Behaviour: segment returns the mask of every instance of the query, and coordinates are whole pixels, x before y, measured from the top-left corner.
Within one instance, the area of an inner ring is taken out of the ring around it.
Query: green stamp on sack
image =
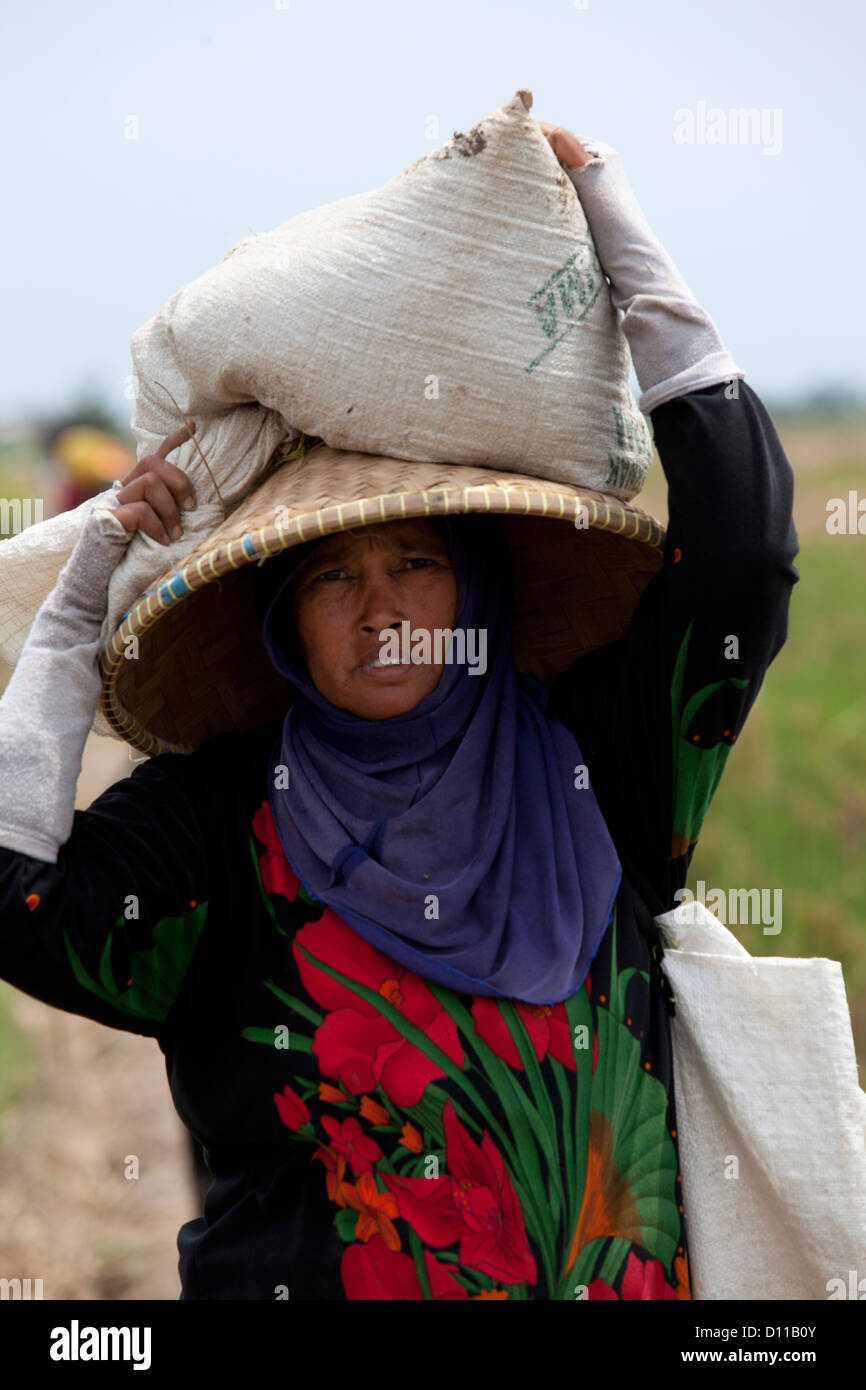
[[[652,457],[652,445],[645,417],[639,412],[629,411],[617,405],[613,405],[612,409],[616,426],[617,445],[622,449],[646,458],[648,464]]]
[[[639,490],[643,485],[652,457],[652,444],[644,415],[613,405],[617,447],[624,453],[608,453],[609,470],[603,484],[604,488]]]
[[[645,464],[636,462],[632,459],[622,456],[608,453],[609,470],[602,486],[604,490],[611,489],[625,489],[636,491],[641,488],[646,478],[647,468]]]
[[[540,326],[548,341],[547,345],[525,370],[530,373],[586,315],[594,304],[605,282],[595,250],[591,243],[583,243],[527,302],[537,315]]]

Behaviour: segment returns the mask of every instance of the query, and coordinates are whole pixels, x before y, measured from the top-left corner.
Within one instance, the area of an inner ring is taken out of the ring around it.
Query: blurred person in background
[[[50,486],[53,493],[50,508],[51,514],[72,510],[109,488],[116,479],[124,476],[135,463],[135,454],[104,427],[94,424],[89,417],[65,418],[41,428],[41,441]]]

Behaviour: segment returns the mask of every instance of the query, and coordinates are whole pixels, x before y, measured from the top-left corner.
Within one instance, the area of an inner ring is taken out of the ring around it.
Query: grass
[[[42,486],[40,470],[35,462],[32,448],[23,443],[11,445],[0,445],[0,497],[11,498],[15,496],[26,496],[39,495],[38,489]]]
[[[759,925],[732,928],[753,955],[823,956],[842,961],[858,1054],[866,1063],[866,877],[861,859],[866,832],[866,611],[860,597],[866,592],[866,548],[854,537],[815,536],[804,541],[796,565],[801,577],[792,594],[788,641],[771,667],[726,768],[696,847],[688,883],[693,892],[700,877],[709,887],[781,887],[784,921],[779,935],[765,937]]]

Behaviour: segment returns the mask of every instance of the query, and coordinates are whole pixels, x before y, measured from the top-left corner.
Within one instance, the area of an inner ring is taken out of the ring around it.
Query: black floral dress
[[[742,381],[734,400],[723,385],[682,396],[652,412],[655,439],[671,491],[663,568],[646,587],[625,637],[588,655],[554,684],[548,704],[577,737],[624,869],[613,912],[583,987],[563,1004],[541,1006],[456,993],[422,978],[370,946],[300,881],[280,848],[267,797],[267,764],[280,724],[213,739],[189,756],[166,754],[143,764],[80,813],[55,865],[0,847],[0,976],[54,1006],[158,1040],[177,1112],[205,1149],[212,1178],[203,1216],[183,1226],[178,1237],[182,1299],[298,1300],[688,1299],[688,1195],[679,1170],[669,1011],[653,915],[675,906],[708,805],[767,668],[785,641],[797,539],[791,516],[792,472],[762,403]]]

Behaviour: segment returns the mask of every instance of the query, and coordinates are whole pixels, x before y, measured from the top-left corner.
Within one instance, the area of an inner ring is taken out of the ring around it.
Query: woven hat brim
[[[229,730],[248,731],[287,712],[291,688],[272,666],[262,645],[248,568],[307,540],[353,528],[420,517],[485,513],[498,514],[510,548],[515,577],[514,653],[519,671],[532,671],[548,683],[591,649],[615,640],[625,631],[642,590],[661,566],[665,532],[662,524],[635,505],[599,492],[538,478],[461,465],[422,463],[338,450],[319,443],[302,457],[276,463],[252,493],[176,568],[166,571],[126,614],[102,653],[102,709],[109,724],[130,744],[148,754],[191,751],[206,740]]]

